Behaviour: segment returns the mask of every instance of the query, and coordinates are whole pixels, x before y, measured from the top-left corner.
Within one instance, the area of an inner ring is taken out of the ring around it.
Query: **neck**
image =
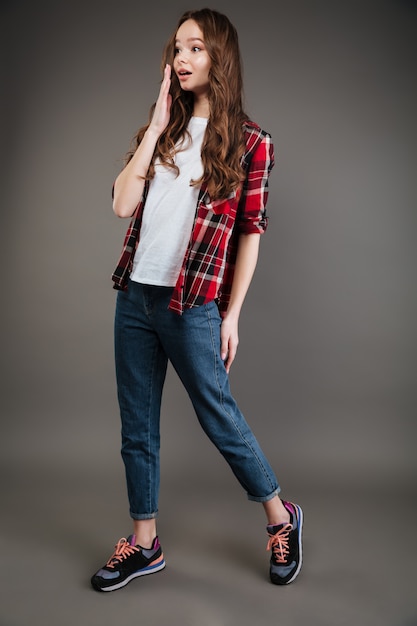
[[[193,115],[196,117],[208,118],[210,112],[208,99],[205,97],[201,97],[195,96],[194,101]]]

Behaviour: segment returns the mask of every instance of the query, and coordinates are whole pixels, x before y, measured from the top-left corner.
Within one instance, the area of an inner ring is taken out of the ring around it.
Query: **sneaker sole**
[[[135,578],[155,573],[165,568],[166,564],[162,555],[162,561],[160,560],[152,564],[147,567],[137,571],[132,574],[120,583],[110,586],[102,587],[92,581],[92,585],[95,590],[104,592],[113,591],[121,588],[125,586],[132,580]]]
[[[298,575],[301,569],[302,563],[302,556],[303,558],[302,549],[302,541],[303,519],[303,512],[300,506],[296,504],[293,504],[297,511],[298,515],[297,521],[299,529],[298,537],[299,557],[299,561],[298,566],[293,575],[286,583],[287,584],[291,583]]]

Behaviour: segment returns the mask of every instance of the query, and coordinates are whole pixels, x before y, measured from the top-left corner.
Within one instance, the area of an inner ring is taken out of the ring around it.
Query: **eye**
[[[178,53],[180,52],[179,48],[175,48],[174,51],[174,55],[180,54]]]
[[[197,46],[193,46],[192,49],[193,52],[197,52],[201,51],[201,48]]]

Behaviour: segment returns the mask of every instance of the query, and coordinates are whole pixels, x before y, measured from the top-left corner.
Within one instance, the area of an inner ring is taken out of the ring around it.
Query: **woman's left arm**
[[[226,369],[228,373],[236,355],[239,340],[238,335],[238,325],[240,312],[257,264],[260,239],[260,233],[253,233],[249,234],[240,234],[238,242],[238,247],[237,256],[229,304],[221,325],[221,357],[225,363]]]

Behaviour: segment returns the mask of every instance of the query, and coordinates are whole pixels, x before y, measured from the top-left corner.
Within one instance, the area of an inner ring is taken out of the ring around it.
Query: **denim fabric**
[[[117,388],[122,426],[122,456],[125,467],[131,518],[136,519],[149,519],[157,516],[160,475],[159,465],[160,431],[159,424],[162,393],[169,359],[187,391],[202,428],[228,463],[250,500],[261,502],[269,500],[280,491],[276,477],[230,391],[228,375],[220,356],[220,333],[221,319],[216,302],[189,309],[180,315],[168,309],[173,288],[142,285],[129,280],[128,291],[118,291],[115,318],[115,356]]]

